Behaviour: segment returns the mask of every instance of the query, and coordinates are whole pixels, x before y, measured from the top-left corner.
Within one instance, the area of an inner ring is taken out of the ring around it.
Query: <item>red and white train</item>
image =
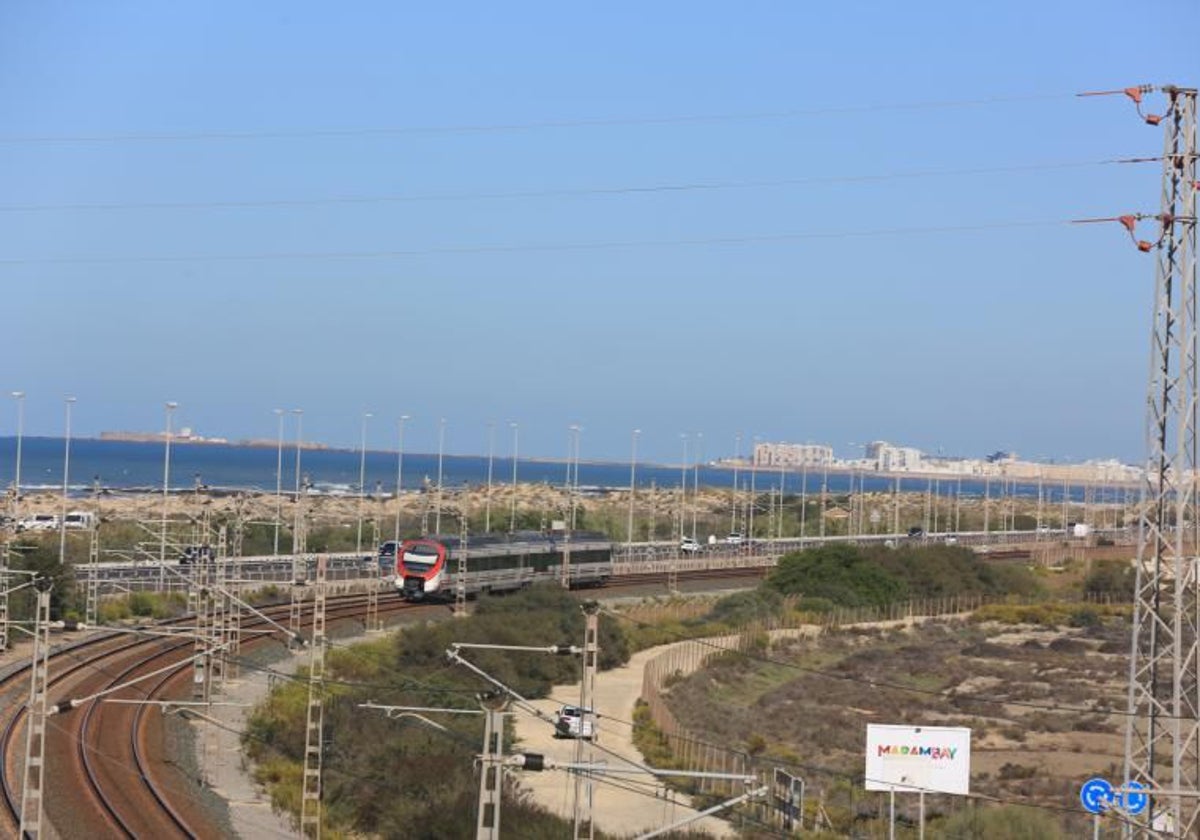
[[[603,585],[612,575],[612,542],[601,533],[582,531],[522,531],[517,533],[468,536],[465,548],[459,535],[438,535],[402,541],[398,547],[393,540],[380,547],[381,570],[394,563],[394,586],[402,597],[412,600],[440,597],[453,597],[456,589],[460,558],[466,557],[466,592],[472,594],[523,589],[540,580],[561,581],[564,562],[569,557],[569,577],[571,587]]]

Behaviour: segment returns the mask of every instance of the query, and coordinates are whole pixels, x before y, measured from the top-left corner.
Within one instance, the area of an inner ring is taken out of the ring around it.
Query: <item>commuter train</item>
[[[603,586],[612,574],[612,542],[606,535],[587,531],[559,532],[522,531],[511,534],[468,536],[466,548],[466,592],[472,594],[523,589],[538,581],[561,581],[564,556],[569,551],[570,586]],[[459,560],[463,553],[461,536],[435,535],[424,538],[404,540],[397,550],[395,542],[385,543],[380,550],[381,568],[394,556],[394,585],[401,597],[411,600],[431,598],[453,598],[456,591]]]

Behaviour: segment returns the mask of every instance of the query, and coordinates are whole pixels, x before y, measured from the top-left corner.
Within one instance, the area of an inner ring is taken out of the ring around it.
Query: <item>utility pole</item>
[[[306,499],[308,482],[297,479],[296,505],[293,529],[292,582],[289,615],[289,629],[291,638],[298,639],[301,625],[302,606],[305,599],[307,584],[306,529]]]
[[[96,476],[93,487],[94,514],[89,531],[89,553],[85,597],[85,623],[91,627],[96,627],[98,622],[99,570],[99,544],[100,506],[99,476]]]
[[[326,575],[327,557],[321,554],[317,559],[311,644],[301,814],[301,832],[305,837],[321,838],[321,813],[325,658],[326,636]]]
[[[1150,372],[1146,404],[1148,464],[1144,474],[1145,505],[1141,518],[1136,575],[1125,752],[1125,783],[1136,782],[1145,787],[1150,804],[1142,814],[1129,818],[1137,835],[1194,837],[1200,825],[1200,702],[1197,689],[1200,678],[1200,585],[1196,560],[1197,512],[1197,370],[1196,221],[1197,166],[1195,89],[1146,86],[1124,90],[1147,123],[1165,127],[1160,214],[1152,217],[1118,217],[1141,252],[1154,252],[1156,265]],[[1168,108],[1162,116],[1142,113],[1142,97],[1157,90],[1167,98]],[[1154,218],[1161,228],[1157,242],[1138,241],[1134,229],[1141,218]]]
[[[0,545],[0,652],[7,651],[9,647],[9,581],[8,568],[9,546],[6,538]]]
[[[477,696],[485,714],[485,725],[483,750],[480,756],[480,782],[478,806],[476,840],[500,840],[501,799],[503,783],[504,756],[503,743],[504,719],[509,698],[501,692],[487,692]]]
[[[576,739],[575,763],[591,763],[592,746],[598,739],[598,720],[594,711],[595,683],[598,666],[598,636],[599,604],[593,600],[581,605],[585,616],[585,632],[580,707],[580,737]],[[584,782],[582,772],[575,775],[574,796],[574,840],[586,837],[590,840],[594,837],[593,802],[593,785],[589,774],[586,784],[586,790],[582,790]],[[590,741],[584,737],[590,729]]]
[[[468,518],[464,512],[460,517],[460,542],[457,553],[458,554],[455,587],[455,598],[454,617],[464,619],[467,615],[467,569],[468,538]]]
[[[219,687],[224,681],[226,672],[228,621],[230,601],[227,585],[228,530],[226,525],[219,526],[213,562],[213,582],[212,619],[210,641],[210,697],[212,680],[217,679]]]
[[[193,701],[206,702],[210,696],[211,631],[212,627],[211,610],[213,599],[209,578],[211,563],[211,559],[203,548],[194,561],[192,583],[189,593],[195,621],[195,630],[193,658],[193,682],[192,691]]]
[[[34,581],[37,592],[36,612],[34,627],[30,691],[27,707],[26,744],[18,837],[42,840],[43,796],[48,680],[50,601],[52,582],[49,578],[39,577]]]

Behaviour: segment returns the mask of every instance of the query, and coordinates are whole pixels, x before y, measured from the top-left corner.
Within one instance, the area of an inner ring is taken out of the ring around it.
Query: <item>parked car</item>
[[[562,706],[555,715],[555,728],[554,738],[582,738],[590,741],[594,732],[593,710],[575,706]],[[583,719],[585,713],[590,716],[587,720]]]
[[[908,529],[907,537],[917,539],[925,537],[925,532],[922,526],[913,526]]]
[[[59,526],[59,517],[55,514],[41,514],[39,513],[24,517],[17,522],[16,531],[47,531],[58,530]]]

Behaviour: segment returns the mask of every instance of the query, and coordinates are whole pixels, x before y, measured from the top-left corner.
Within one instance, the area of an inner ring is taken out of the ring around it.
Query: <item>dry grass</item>
[[[1108,616],[1101,623],[1082,628],[971,622],[938,622],[902,630],[840,631],[814,639],[776,643],[761,660],[729,655],[670,688],[671,708],[683,726],[731,749],[749,750],[831,772],[826,783],[814,776],[811,783],[830,786],[837,776],[860,775],[867,723],[954,725],[973,728],[972,790],[1006,799],[1073,806],[1082,780],[1122,761],[1122,721],[1107,711],[1122,708],[1127,660],[1122,650],[1129,626],[1120,616]]]

